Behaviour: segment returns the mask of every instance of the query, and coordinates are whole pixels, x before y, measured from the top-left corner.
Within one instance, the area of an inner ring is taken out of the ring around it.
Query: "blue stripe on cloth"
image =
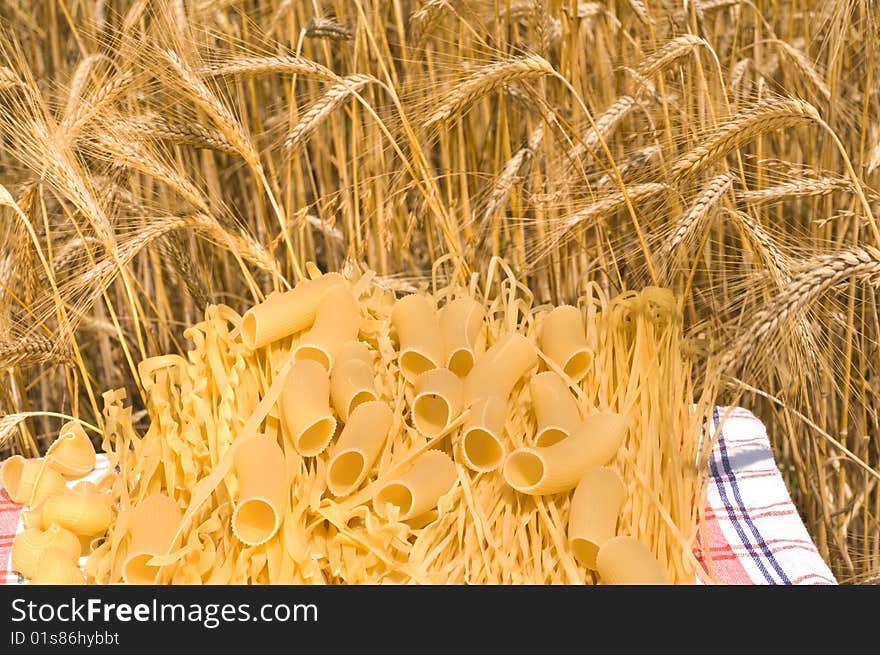
[[[777,584],[771,573],[767,570],[761,557],[755,550],[738,519],[735,511],[728,499],[725,484],[724,477],[733,477],[729,475],[722,475],[719,470],[717,456],[713,448],[710,458],[710,472],[715,482],[721,499],[726,509],[729,519],[740,539],[762,574],[769,584]],[[723,441],[723,432],[718,430],[718,415],[717,408],[713,408],[713,419],[714,437],[719,446],[719,451],[722,447]]]
[[[770,549],[767,545],[757,527],[752,520],[748,511],[742,499],[737,480],[730,465],[725,442],[721,433],[718,442],[723,465],[728,475],[732,491],[739,508],[742,517],[755,539],[756,543],[781,579],[783,584],[790,585],[791,583]],[[713,410],[713,421],[717,430],[719,420],[717,406]],[[770,582],[775,584],[775,580]]]

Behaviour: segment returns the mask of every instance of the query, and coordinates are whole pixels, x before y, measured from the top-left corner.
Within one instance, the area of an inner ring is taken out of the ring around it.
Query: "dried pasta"
[[[46,452],[45,459],[47,464],[67,478],[76,479],[88,475],[94,468],[96,460],[96,453],[93,445],[80,424],[74,420],[67,423],[62,427],[58,437]]]
[[[336,412],[343,421],[347,421],[349,416],[358,405],[365,402],[373,401],[378,398],[374,383],[373,358],[367,345],[358,341],[350,341],[342,346],[337,361],[332,370],[330,380],[330,389],[333,406]]]
[[[396,512],[400,520],[408,520],[419,516],[436,506],[440,498],[451,490],[457,476],[454,463],[447,454],[437,450],[428,450],[417,459],[406,473],[384,484],[377,492],[373,500],[374,509],[381,516],[388,516],[390,506]]]
[[[632,537],[622,536],[610,539],[603,544],[599,550],[597,558],[597,568],[600,578],[604,583],[614,585],[658,585],[669,584],[668,576],[652,552],[637,539]]]
[[[549,446],[571,435],[581,422],[581,416],[575,399],[564,380],[553,371],[546,371],[533,376],[529,385],[531,400],[536,423],[535,446],[542,447]]]
[[[264,435],[255,435],[246,438],[235,452],[234,466],[240,489],[239,495],[232,517],[231,527],[236,537],[248,546],[258,546],[265,543],[274,536],[280,527],[287,508],[289,485],[283,452],[274,438]]]
[[[460,413],[464,402],[462,383],[456,374],[446,368],[437,368],[422,373],[415,379],[414,388],[415,396],[412,405],[413,424],[424,436],[433,437],[441,434]]]
[[[357,338],[360,322],[359,307],[357,301],[346,286],[337,286],[327,291],[317,309],[313,326],[303,334],[296,346],[296,359],[311,359],[320,363],[329,371],[332,367],[337,356],[345,344]]]
[[[48,466],[44,460],[27,460],[17,455],[11,457],[4,462],[1,472],[3,485],[12,500],[18,504],[38,505],[48,496],[65,488],[64,478],[54,469]]]
[[[596,560],[599,550],[605,542],[614,537],[620,512],[626,497],[626,486],[618,473],[611,468],[602,467],[589,470],[580,480],[572,495],[568,531],[568,542],[573,553],[580,563],[589,569],[597,569]]]
[[[413,294],[400,299],[395,303],[391,313],[391,322],[397,332],[400,345],[398,361],[401,373],[408,382],[413,383],[418,375],[428,370],[442,366],[445,360],[443,338],[432,302],[422,294]]]
[[[540,336],[540,346],[549,358],[555,362],[572,381],[578,382],[585,376],[593,358],[592,353],[588,347],[583,321],[580,311],[575,307],[568,305],[564,305],[555,308],[547,314],[544,318]]]
[[[367,475],[379,455],[391,428],[394,414],[388,404],[382,401],[370,401],[358,405],[351,414],[339,437],[328,463],[327,483],[331,493],[338,497],[347,495],[356,489]]]
[[[160,569],[149,562],[154,556],[165,555],[171,547],[182,517],[182,513],[176,502],[171,498],[163,494],[155,494],[145,498],[132,509],[129,521],[130,541],[126,558],[123,563],[122,574],[123,580],[130,584],[153,584]]]
[[[483,324],[485,311],[482,305],[473,298],[461,297],[447,303],[440,311],[439,316],[440,325],[446,354],[445,364],[448,369],[460,377],[464,377],[470,372],[479,353],[483,346]]]
[[[82,549],[79,539],[71,532],[54,523],[45,530],[34,528],[25,529],[16,538],[11,553],[12,567],[26,577],[32,578],[36,575],[41,555],[49,548],[57,548],[68,555],[70,559],[75,560],[79,558]]]
[[[321,364],[309,359],[297,361],[288,374],[282,392],[282,416],[287,434],[297,451],[304,456],[314,456],[325,450],[332,439],[336,426],[336,420],[331,411],[329,403],[330,384],[326,369]]]

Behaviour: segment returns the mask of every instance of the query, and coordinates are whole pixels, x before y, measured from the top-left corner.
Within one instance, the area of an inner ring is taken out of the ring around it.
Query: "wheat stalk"
[[[207,127],[195,122],[183,123],[170,121],[157,113],[151,113],[135,118],[120,120],[120,126],[131,132],[133,136],[145,136],[159,140],[168,140],[181,145],[186,145],[215,150],[229,154],[237,154],[237,150],[221,131]]]
[[[326,67],[304,57],[289,55],[276,55],[274,56],[237,56],[204,64],[198,69],[198,74],[209,78],[240,75],[255,76],[270,74],[287,74],[314,78],[329,81],[338,81],[338,76]],[[189,76],[195,76],[190,71]]]
[[[637,72],[644,77],[648,77],[661,70],[673,62],[689,54],[699,46],[710,47],[704,39],[691,34],[685,34],[676,37],[667,42],[643,61],[638,67]]]
[[[480,98],[515,80],[532,79],[555,73],[552,67],[542,56],[530,55],[524,57],[508,60],[487,65],[479,69],[460,82],[444,96],[437,109],[430,113],[424,122],[425,129],[430,129],[440,125],[454,116],[459,115]]]
[[[696,174],[716,159],[766,133],[792,126],[821,120],[815,108],[808,103],[795,99],[769,99],[760,102],[741,114],[718,127],[716,131],[703,142],[677,159],[672,165],[669,172],[671,177],[678,178]]]
[[[342,79],[327,88],[323,95],[304,113],[285,138],[284,147],[287,151],[291,152],[305,143],[325,119],[353,95],[369,83],[377,81],[373,76],[358,74],[353,74]]]
[[[720,174],[707,182],[687,211],[682,216],[676,224],[675,228],[660,247],[657,255],[659,262],[671,262],[679,245],[697,230],[718,202],[731,187],[733,180],[730,174]]]
[[[853,191],[853,185],[850,179],[834,176],[822,176],[822,177],[799,179],[759,190],[741,191],[736,195],[740,201],[750,204],[767,204],[788,198],[809,197],[819,197],[828,195],[836,191]]]
[[[353,39],[353,34],[349,28],[331,19],[320,17],[312,17],[305,28],[305,36],[309,38],[329,39],[335,41],[348,41]]]

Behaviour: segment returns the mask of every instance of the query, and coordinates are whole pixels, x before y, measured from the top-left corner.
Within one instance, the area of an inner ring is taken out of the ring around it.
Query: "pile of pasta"
[[[36,583],[238,584],[243,583],[351,584],[366,583],[573,584],[692,583],[697,563],[692,553],[702,508],[701,424],[709,403],[695,400],[678,307],[671,292],[653,287],[608,299],[594,283],[586,288],[577,306],[535,306],[532,295],[501,262],[494,261],[482,286],[477,276],[400,295],[379,282],[371,272],[325,273],[309,265],[309,277],[288,291],[274,293],[242,315],[223,305],[208,306],[204,320],[183,333],[193,343],[189,352],[149,358],[138,366],[151,426],[142,436],[135,430],[123,390],[105,392],[101,444],[112,466],[99,480],[67,487],[65,477],[86,475],[95,463],[95,451],[79,423],[69,422],[43,460],[9,459],[1,474],[14,499],[31,505],[13,551],[14,567]]]

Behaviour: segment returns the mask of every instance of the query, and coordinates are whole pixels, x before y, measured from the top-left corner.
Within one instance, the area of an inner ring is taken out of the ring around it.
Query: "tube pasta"
[[[567,376],[575,382],[579,382],[586,374],[593,360],[593,355],[588,346],[581,312],[575,307],[568,305],[564,305],[555,308],[545,316],[540,335],[540,347],[548,357],[561,367]]]
[[[92,536],[106,531],[112,519],[112,513],[107,497],[103,494],[93,492],[87,488],[80,488],[61,491],[53,494],[45,499],[42,510],[42,523],[48,525],[55,523],[79,536]]]
[[[45,550],[41,555],[38,562],[36,572],[33,579],[33,583],[39,585],[85,585],[85,576],[77,564],[75,558],[71,558],[68,552],[60,548],[53,547]]]
[[[497,341],[474,366],[465,381],[465,400],[470,401],[495,395],[506,400],[520,378],[537,364],[537,353],[533,343],[525,336],[515,333],[509,333]]]
[[[373,507],[380,516],[389,518],[389,506],[396,508],[399,520],[406,520],[414,518],[435,507],[441,497],[450,491],[456,480],[457,476],[455,464],[447,454],[437,450],[428,450],[416,459],[412,466],[406,473],[382,485],[373,498]]]
[[[156,494],[144,498],[131,512],[129,531],[131,538],[127,556],[123,564],[122,571],[123,580],[130,584],[153,584],[159,571],[159,567],[151,565],[149,561],[153,556],[166,554],[171,547],[182,517],[182,513],[176,502],[171,498],[163,494]]]
[[[12,568],[27,578],[33,578],[36,574],[40,557],[48,548],[59,548],[74,560],[80,556],[81,548],[79,539],[71,532],[57,525],[51,525],[48,529],[44,530],[32,528],[26,529],[17,536],[14,542],[11,553]]]
[[[572,435],[550,446],[540,448],[528,447],[517,449],[510,454],[505,463],[503,473],[507,484],[519,492],[531,495],[542,495],[559,493],[572,489],[590,468],[607,464],[616,454],[626,434],[626,422],[620,414],[608,413],[588,417]]]
[[[304,456],[316,456],[325,450],[333,437],[336,427],[336,420],[332,414],[329,404],[330,383],[326,369],[319,363],[308,359],[297,361],[292,367],[285,381],[281,394],[281,415],[284,427],[297,452]]]
[[[539,447],[549,446],[571,435],[582,421],[577,403],[567,384],[559,375],[552,371],[546,371],[533,377],[529,383],[532,406],[537,426],[535,445]]]
[[[470,469],[480,472],[488,472],[496,469],[504,459],[506,450],[502,439],[507,411],[507,401],[498,395],[477,399],[471,406],[470,413],[462,430],[462,434],[456,450],[456,457]]]
[[[343,345],[331,372],[330,381],[330,394],[334,409],[343,421],[347,421],[350,415],[359,404],[371,401],[377,400],[378,396],[375,388],[371,354],[367,345],[358,341],[350,341]]]
[[[461,412],[464,400],[461,379],[448,369],[438,368],[421,373],[415,380],[414,387],[415,395],[412,406],[413,423],[419,432],[428,437],[436,436],[443,432],[447,427]]]
[[[328,273],[314,279],[301,281],[293,290],[270,295],[266,300],[247,311],[242,317],[241,330],[242,339],[246,346],[253,350],[308,328],[314,322],[317,309],[325,295],[332,288],[345,284],[344,278],[336,273]]]
[[[440,329],[442,333],[446,358],[445,364],[447,368],[460,377],[466,376],[473,367],[481,341],[483,323],[485,311],[482,305],[471,297],[461,297],[446,304],[439,312]]]
[[[14,455],[6,460],[0,470],[0,477],[4,487],[12,500],[18,504],[34,506],[38,505],[48,496],[65,488],[65,482],[60,473],[48,466],[45,460],[28,460],[19,455]]]
[[[312,359],[322,364],[327,371],[331,370],[338,355],[344,344],[357,338],[360,324],[360,311],[358,303],[351,291],[346,286],[337,286],[330,289],[323,298],[317,310],[313,326],[302,335],[296,347],[296,359]]]
[[[347,495],[353,491],[363,482],[377,458],[388,436],[393,420],[393,413],[388,404],[382,401],[370,401],[358,405],[352,413],[340,435],[328,464],[327,481],[328,487],[333,495],[339,497]]]
[[[78,478],[86,476],[94,469],[96,458],[94,446],[81,425],[76,421],[70,421],[61,428],[58,438],[53,443],[46,452],[45,459],[50,466],[67,478]]]
[[[570,549],[581,564],[590,569],[597,569],[596,559],[600,548],[615,535],[617,521],[626,496],[626,487],[619,474],[610,468],[602,467],[589,470],[578,483],[572,496],[568,526],[568,541]]]
[[[391,313],[391,322],[398,334],[399,346],[399,367],[402,374],[408,382],[413,383],[416,377],[425,371],[440,367],[445,362],[443,337],[432,305],[428,298],[420,294],[413,294],[396,301]]]
[[[667,574],[652,552],[637,539],[633,537],[619,536],[610,539],[603,544],[599,550],[597,558],[597,570],[601,579],[605,584],[614,585],[665,585],[670,584]]]
[[[257,546],[265,543],[275,535],[286,512],[289,492],[289,482],[285,465],[284,453],[274,438],[263,435],[254,435],[241,444],[235,452],[234,465],[240,488],[238,501],[232,516],[232,531],[238,539],[249,546]]]

